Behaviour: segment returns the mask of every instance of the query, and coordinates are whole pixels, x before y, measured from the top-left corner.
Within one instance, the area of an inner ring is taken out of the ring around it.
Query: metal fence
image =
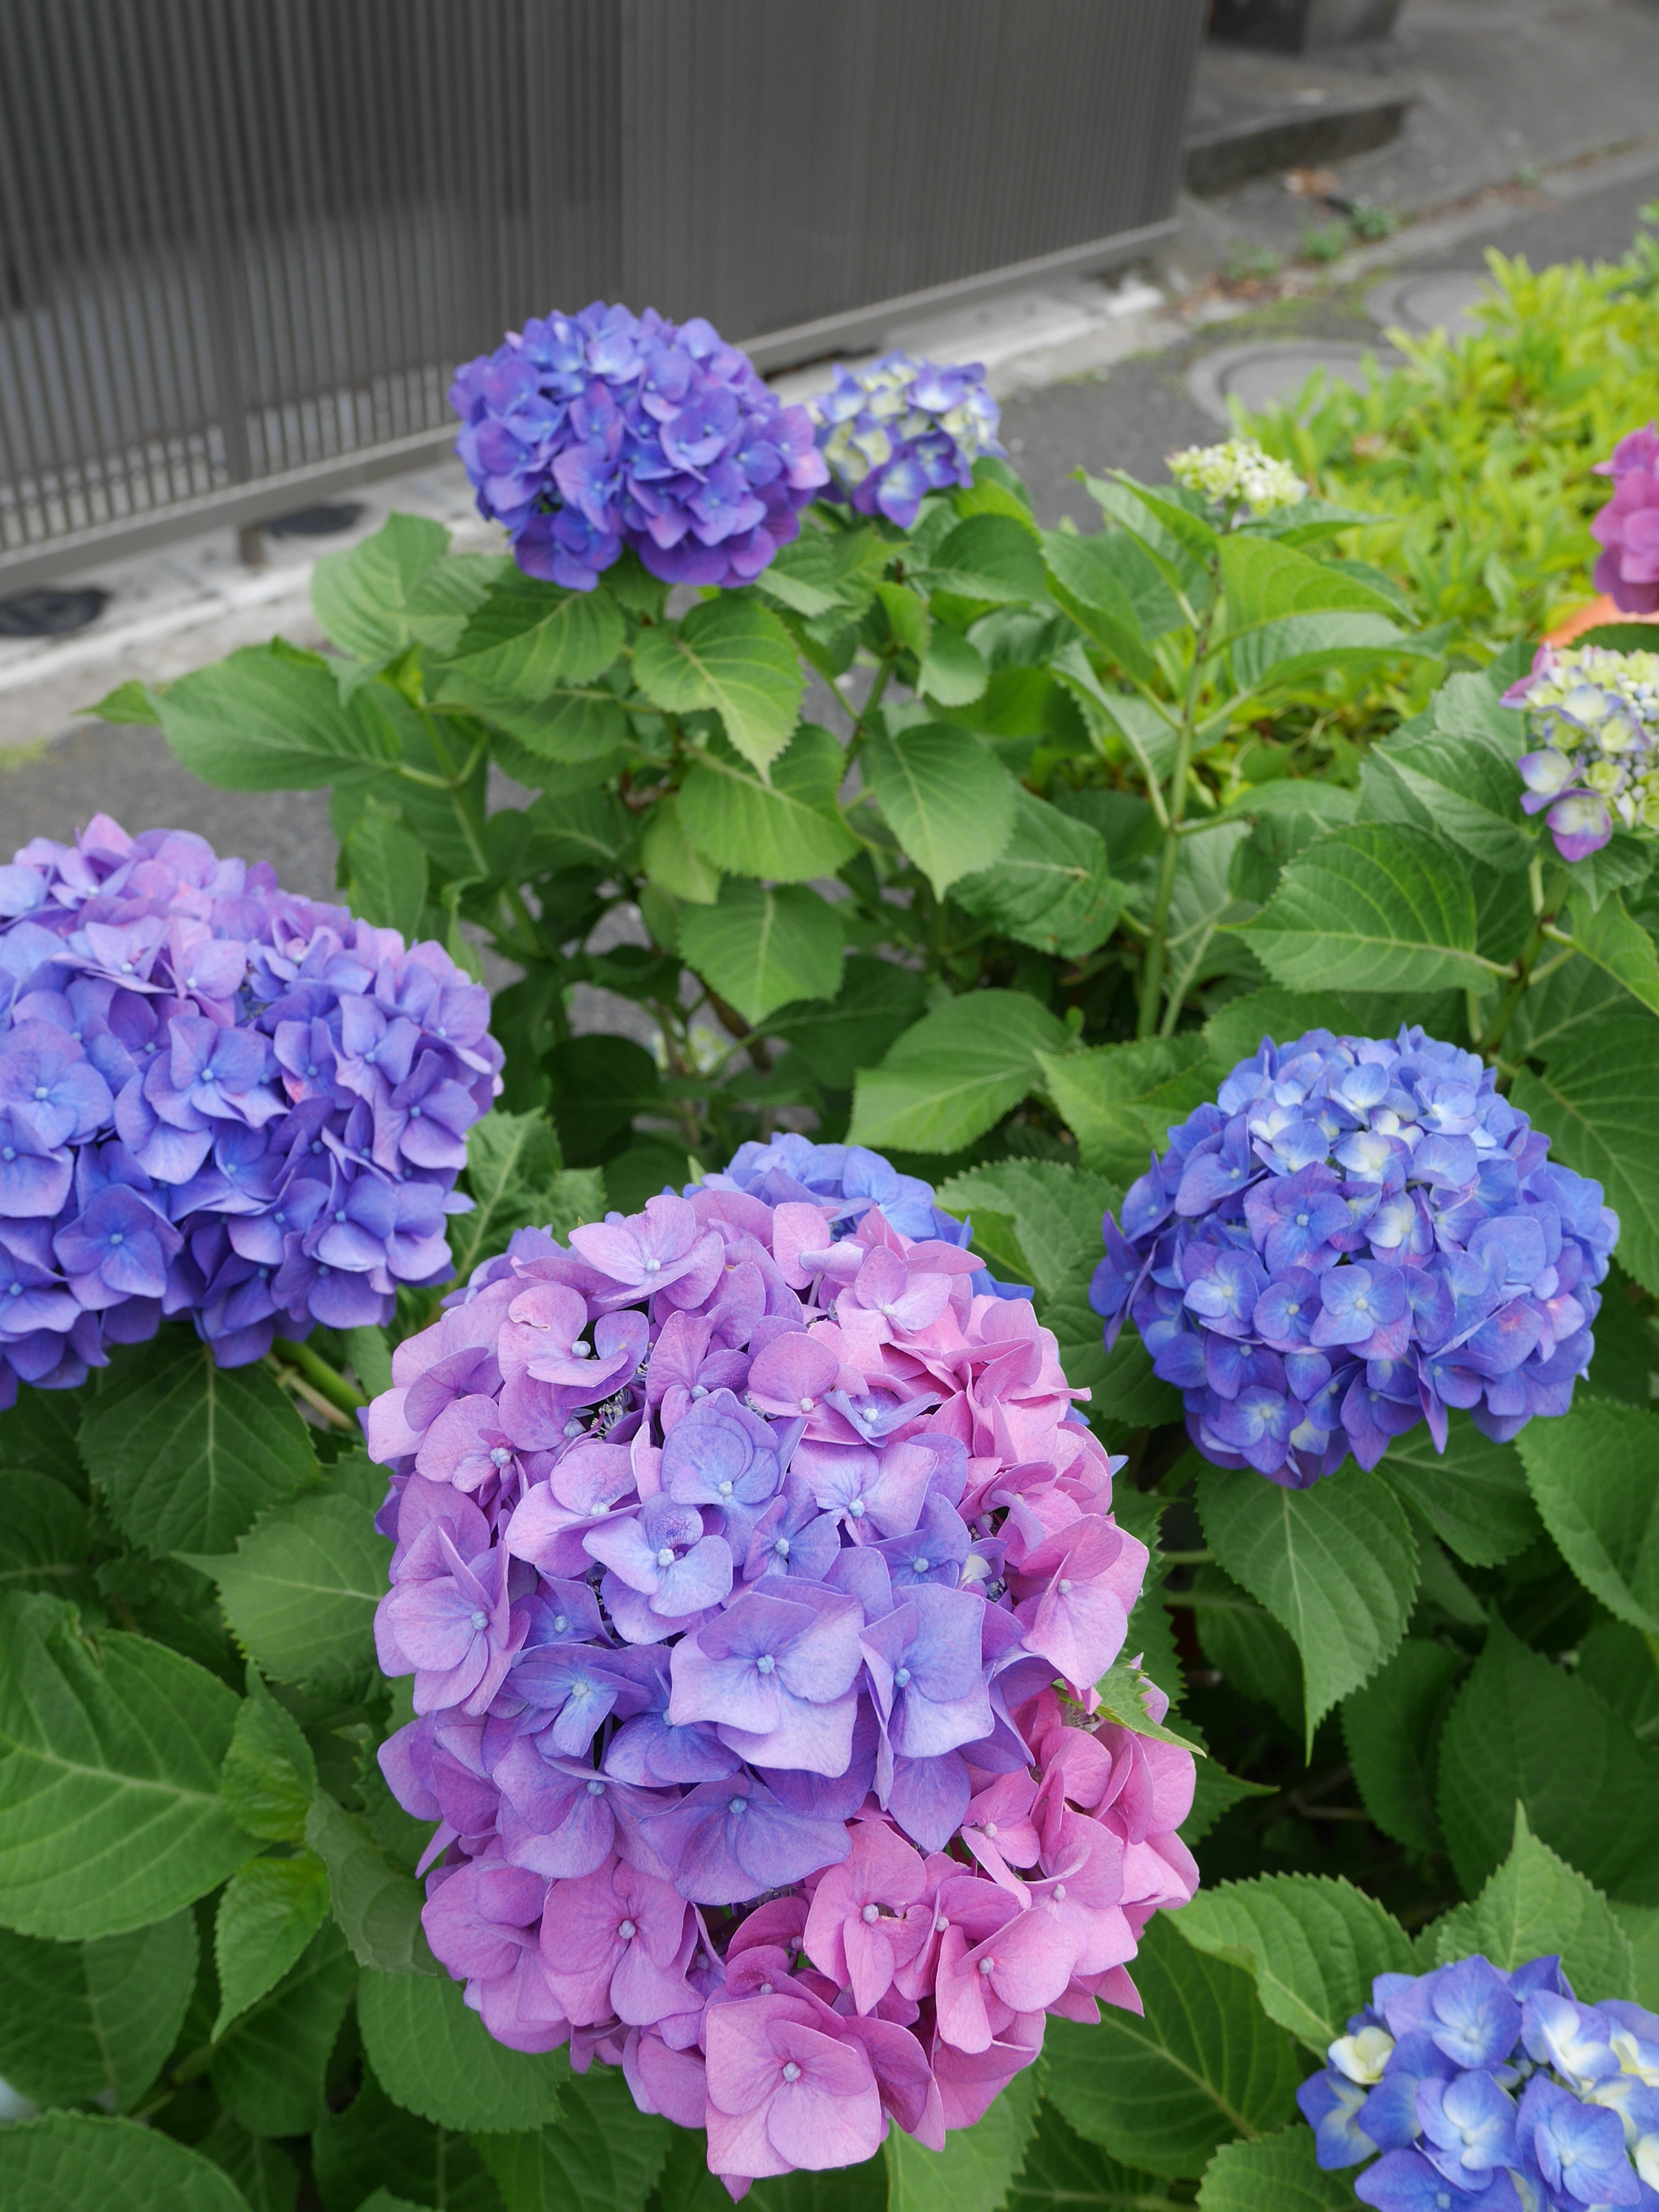
[[[875,337],[896,312],[1052,269],[1125,260],[1169,232],[1206,0],[0,0],[0,589],[206,526],[253,521],[445,451],[453,433],[445,397],[451,370],[527,315],[604,296],[708,317],[769,368]]]

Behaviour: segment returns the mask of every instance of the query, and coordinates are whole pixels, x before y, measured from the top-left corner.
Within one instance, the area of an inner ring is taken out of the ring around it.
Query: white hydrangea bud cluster
[[[1212,447],[1188,448],[1168,456],[1167,465],[1176,483],[1229,508],[1244,507],[1259,518],[1306,498],[1309,488],[1288,463],[1270,455],[1255,441],[1236,438]]]

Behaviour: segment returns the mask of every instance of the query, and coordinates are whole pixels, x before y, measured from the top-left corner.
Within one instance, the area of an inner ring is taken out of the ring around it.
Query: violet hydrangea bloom
[[[805,410],[780,403],[746,356],[699,317],[678,326],[649,309],[637,318],[623,306],[595,302],[574,317],[556,312],[508,333],[495,351],[459,368],[449,397],[464,425],[456,443],[485,516],[506,525],[520,568],[568,589],[589,592],[627,545],[663,580],[702,586],[742,585],[758,574],[799,531],[799,511],[828,479]]]
[[[1504,1442],[1534,1415],[1564,1413],[1595,1349],[1590,1332],[1619,1225],[1598,1184],[1549,1159],[1549,1140],[1496,1091],[1494,1075],[1475,1055],[1405,1027],[1391,1042],[1312,1030],[1282,1048],[1267,1038],[1182,1125],[1103,1225],[1107,1251],[1090,1289],[1109,1346],[1131,1316],[1160,1376],[1182,1390],[1191,1438],[1214,1464],[1251,1468],[1286,1487],[1306,1487],[1352,1455],[1374,1468],[1392,1439],[1425,1419],[1437,1449],[1445,1449],[1449,1407],[1466,1407],[1484,1434]]]
[[[434,942],[418,944],[280,889],[270,866],[222,859],[192,833],[151,830],[134,837],[100,814],[67,846],[37,838],[0,870],[0,1407],[12,1402],[19,1382],[73,1388],[118,1344],[149,1339],[165,1318],[188,1316],[223,1366],[261,1358],[276,1333],[303,1338],[316,1322],[342,1328],[389,1320],[398,1284],[434,1284],[450,1273],[445,1218],[468,1203],[453,1192],[467,1130],[498,1091],[501,1051],[488,1033],[489,999]]]
[[[1622,612],[1645,616],[1659,612],[1659,425],[1651,423],[1625,436],[1607,459],[1595,465],[1595,472],[1613,478],[1613,496],[1592,520],[1590,530],[1603,549],[1596,562],[1593,580],[1597,590],[1609,593]]]
[[[792,1138],[744,1147],[723,1175],[555,1239],[524,1230],[393,1357],[394,1386],[363,1417],[371,1453],[392,1470],[380,1525],[397,1542],[376,1632],[383,1668],[414,1677],[415,1719],[382,1747],[383,1770],[405,1809],[437,1825],[426,1858],[428,1936],[493,2035],[514,2047],[620,2063],[640,2107],[708,2130],[710,2164],[738,2196],[759,2176],[866,2160],[894,2123],[937,2148],[1040,2051],[1045,2013],[1094,2020],[1098,2000],[1138,2005],[1127,1968],[1151,1912],[1190,1897],[1197,1872],[1176,1832],[1192,1802],[1192,1755],[1091,1717],[1097,1681],[1121,1649],[1147,1553],[1112,1517],[1112,1473],[1028,1301],[986,1289],[962,1227],[877,1154]]]
[[[1558,648],[1547,644],[1539,648],[1531,671],[1504,696],[1504,704],[1527,710],[1540,745],[1517,763],[1526,788],[1520,803],[1529,815],[1544,810],[1559,855],[1572,863],[1607,844],[1616,826],[1650,837],[1659,834],[1659,652],[1619,653],[1591,645]]]
[[[833,483],[828,497],[847,500],[860,514],[882,516],[902,529],[910,529],[928,492],[971,485],[973,462],[982,454],[1002,455],[996,434],[1000,413],[978,363],[944,367],[896,351],[859,368],[838,368],[833,388],[806,403]]]
[[[1580,2003],[1553,1954],[1504,1973],[1479,1954],[1419,1977],[1385,1972],[1374,1979],[1371,2001],[1329,2047],[1327,2068],[1303,2083],[1297,2101],[1316,2134],[1318,2164],[1330,2171],[1366,2163],[1354,2182],[1357,2200],[1382,2212],[1584,2212],[1589,2206],[1659,2208],[1659,2016],[1625,2001]]]

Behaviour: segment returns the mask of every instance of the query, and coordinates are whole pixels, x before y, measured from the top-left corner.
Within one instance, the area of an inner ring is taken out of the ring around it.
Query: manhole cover
[[[315,538],[340,533],[354,526],[364,513],[364,503],[351,501],[314,505],[271,520],[263,526],[271,534],[279,537]]]
[[[38,589],[0,599],[0,638],[35,638],[68,635],[90,625],[98,618],[111,597],[108,592],[94,587],[68,590]]]
[[[1328,380],[1364,389],[1366,362],[1374,358],[1383,371],[1398,365],[1398,356],[1387,348],[1310,338],[1240,345],[1219,349],[1197,361],[1188,373],[1188,392],[1194,403],[1220,424],[1231,426],[1231,401],[1237,400],[1252,412],[1293,402],[1314,372],[1323,369]]]
[[[1416,336],[1442,329],[1453,339],[1474,334],[1485,325],[1474,312],[1478,303],[1493,297],[1490,283],[1482,273],[1467,270],[1444,270],[1393,277],[1375,288],[1366,300],[1367,313],[1380,327],[1398,326]]]

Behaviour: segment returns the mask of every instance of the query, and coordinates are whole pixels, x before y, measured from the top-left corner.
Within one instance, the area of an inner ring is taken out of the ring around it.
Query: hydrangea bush
[[[708,2155],[763,2207],[1193,2203],[1254,2212],[1350,2202],[1294,2098],[1382,1976],[1558,1956],[1576,2003],[1652,2006],[1659,1806],[1652,1754],[1653,1298],[1659,1293],[1659,923],[1651,839],[1626,822],[1576,860],[1523,804],[1531,639],[1493,659],[1411,628],[1411,574],[1315,468],[1288,505],[1103,473],[1048,531],[1005,462],[984,452],[901,523],[821,489],[750,580],[670,590],[629,532],[610,565],[566,586],[407,517],[316,567],[321,654],[279,643],[106,703],[233,788],[328,787],[349,929],[495,959],[502,1096],[469,1130],[448,1234],[457,1289],[404,1274],[386,1323],[330,1322],[221,1367],[180,1312],[66,1391],[20,1383],[0,1449],[0,2077],[46,2116],[0,2128],[0,2199],[45,2212],[166,2196],[192,2212],[458,2205],[479,2212],[706,2212]],[[550,543],[563,456],[638,403],[615,458],[645,453],[644,396],[603,313],[580,335],[584,392],[548,395]],[[1302,1489],[1194,1449],[1184,1392],[1266,1456],[1322,1359],[1346,1385]],[[1287,1222],[1250,1216],[1302,1173],[1329,1199],[1334,1342],[1300,1346]],[[1128,1319],[1108,1349],[1088,1286],[1135,1185],[1160,1206],[1146,1281],[1115,1245],[1106,1275]],[[1118,1656],[1043,1649],[1080,1581],[1101,1576]],[[762,1607],[804,1645],[709,1717]],[[375,1167],[358,1093],[335,1135],[355,1189]],[[1170,1382],[1134,1322],[1147,1300],[1190,1363]],[[736,364],[684,343],[696,375],[766,407]],[[1315,1037],[1320,1072],[1271,1059],[1261,1041]],[[1415,1334],[1358,1307],[1404,1288]],[[1090,1895],[1055,1869],[1070,1838],[1087,1844]],[[1425,2203],[1481,2193],[1411,2167]],[[31,1256],[41,1232],[5,1212],[0,1246]],[[836,1395],[894,1425],[836,1431]],[[812,2179],[759,2167],[865,2151]],[[979,1607],[974,1672],[945,1631]],[[918,1517],[879,1527],[889,1479]],[[722,1772],[668,1773],[678,1743]]]
[[[452,1272],[445,1227],[469,1131],[500,1090],[501,1049],[488,1032],[489,996],[443,950],[282,891],[269,866],[220,860],[199,836],[155,830],[136,837],[98,814],[69,846],[35,839],[0,874],[0,1407],[14,1403],[19,1382],[69,1389],[108,1360],[107,1346],[150,1339],[164,1317],[187,1316],[222,1366],[261,1358],[277,1333],[301,1340],[319,1322],[338,1330],[389,1321],[398,1285],[435,1283]]]
[[[1169,1146],[1103,1222],[1107,1251],[1090,1288],[1109,1346],[1131,1313],[1158,1376],[1182,1390],[1188,1433],[1206,1458],[1302,1488],[1353,1459],[1368,1469],[1421,1421],[1443,1453],[1451,1407],[1468,1408],[1482,1434],[1506,1442],[1535,1416],[1565,1414],[1595,1352],[1591,1333],[1619,1225],[1597,1183],[1549,1161],[1549,1143],[1498,1091],[1479,1055],[1431,1040],[1417,1026],[1389,1042],[1312,1031],[1279,1048],[1269,1039],[1228,1074],[1217,1096],[1170,1132]]]
[[[395,1471],[380,1525],[398,1541],[375,1629],[385,1671],[413,1676],[416,1718],[382,1747],[381,1765],[406,1811],[434,1821],[426,1933],[493,2035],[516,2047],[621,2063],[640,2107],[708,2130],[708,2164],[728,2182],[868,2159],[891,2118],[937,2151],[1037,2054],[1046,2010],[1092,2020],[1096,2001],[1138,2005],[1125,1966],[1151,1913],[1191,1895],[1197,1871],[1175,1831],[1192,1804],[1192,1753],[1110,1722],[1092,1726],[1093,1686],[1119,1657],[1147,1555],[1111,1518],[1111,1469],[1028,1305],[974,1291],[977,1262],[958,1238],[905,1235],[870,1189],[888,1183],[896,1212],[932,1212],[930,1192],[855,1148],[767,1161],[754,1146],[733,1173],[556,1240],[526,1230],[393,1358],[394,1385],[367,1413],[370,1451]]]

